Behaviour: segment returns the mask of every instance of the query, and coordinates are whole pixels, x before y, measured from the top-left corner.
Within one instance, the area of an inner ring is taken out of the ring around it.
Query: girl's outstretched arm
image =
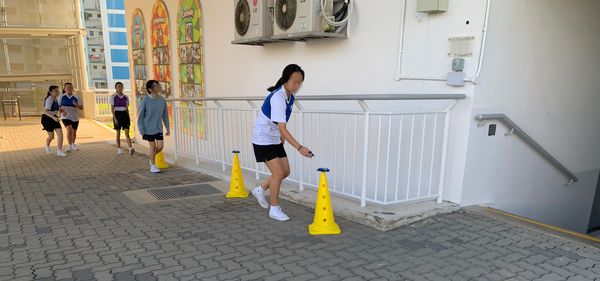
[[[293,137],[291,133],[287,130],[286,123],[282,122],[278,122],[278,127],[282,137],[291,145],[299,151],[302,155],[306,157],[311,158],[313,157],[313,155],[309,148],[303,146]]]

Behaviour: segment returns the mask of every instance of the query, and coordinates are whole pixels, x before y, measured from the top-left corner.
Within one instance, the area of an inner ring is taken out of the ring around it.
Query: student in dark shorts
[[[281,77],[274,86],[267,89],[270,93],[265,100],[257,117],[253,130],[252,140],[256,161],[265,163],[271,174],[262,184],[252,190],[252,194],[263,208],[269,208],[269,217],[279,221],[289,220],[288,216],[284,213],[279,205],[279,192],[282,181],[290,174],[290,165],[284,147],[285,140],[302,155],[309,158],[314,156],[310,150],[299,143],[287,129],[286,124],[290,119],[296,94],[304,81],[304,72],[298,65],[290,64],[284,69]],[[270,190],[270,208],[265,196],[266,189]]]
[[[63,85],[63,94],[58,100],[60,106],[61,112],[61,118],[64,125],[67,131],[67,135],[68,147],[65,151],[76,151],[80,149],[75,145],[76,137],[76,133],[78,128],[79,122],[79,114],[78,110],[83,110],[82,100],[74,93],[74,86],[68,82]]]
[[[169,121],[166,102],[164,98],[160,95],[163,91],[162,87],[158,81],[154,80],[149,80],[146,84],[146,89],[148,93],[142,100],[139,106],[138,113],[138,129],[144,140],[148,141],[149,147],[149,157],[150,171],[153,173],[159,173],[160,169],[155,164],[155,155],[162,151],[164,145],[163,140],[163,122],[166,129],[166,135],[170,136]]]
[[[113,117],[113,123],[116,134],[117,153],[122,155],[124,151],[121,147],[121,138],[120,136],[121,130],[124,130],[129,150],[129,154],[133,155],[135,151],[132,147],[132,141],[129,134],[130,124],[130,117],[128,109],[129,104],[129,100],[127,96],[123,93],[123,83],[117,82],[115,85],[116,92],[111,96],[109,102],[111,106],[111,110]]]
[[[62,151],[63,136],[62,129],[58,115],[59,111],[59,105],[57,99],[59,95],[59,87],[54,85],[50,86],[46,97],[44,100],[44,109],[43,113],[41,117],[41,123],[44,129],[48,134],[46,141],[45,150],[47,154],[51,154],[51,150],[50,145],[54,137],[55,133],[57,137],[57,156],[62,157],[68,155]]]

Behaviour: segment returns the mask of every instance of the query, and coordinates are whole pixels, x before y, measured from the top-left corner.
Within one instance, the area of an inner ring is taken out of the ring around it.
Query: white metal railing
[[[110,103],[109,101],[112,94],[109,90],[94,90],[95,102],[95,114],[96,118],[108,117],[112,117],[112,113]],[[131,98],[131,93],[126,91],[123,93],[129,98],[130,102],[130,108],[132,103]]]
[[[322,166],[330,167],[330,189],[334,193],[359,200],[364,208],[368,202],[386,205],[411,201],[436,199],[441,203],[443,194],[449,126],[449,115],[454,105],[466,96],[459,94],[444,95],[359,95],[327,96],[299,96],[295,103],[294,114],[287,126],[301,143],[311,148],[316,156],[313,160],[302,157],[293,149],[288,149],[288,157],[292,169],[287,181],[298,184],[300,191],[307,187],[316,188],[319,175],[313,171]],[[198,165],[203,160],[219,163],[225,172],[232,162],[231,150],[241,150],[240,163],[243,169],[254,172],[257,179],[262,175],[269,175],[266,166],[255,163],[251,141],[254,120],[259,111],[259,104],[265,97],[234,98],[169,99],[173,103],[175,158],[183,157],[195,160]],[[407,110],[395,112],[373,111],[368,103],[378,101],[401,101],[406,100],[425,102],[432,100],[446,101],[436,109],[430,110],[418,105],[417,110]],[[361,105],[355,109],[343,110],[327,109],[308,110],[305,105],[316,101],[343,101]],[[232,106],[226,103],[238,102]]]

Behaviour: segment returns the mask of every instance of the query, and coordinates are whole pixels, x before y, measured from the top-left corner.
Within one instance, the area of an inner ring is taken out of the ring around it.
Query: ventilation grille
[[[194,184],[192,185],[171,187],[151,189],[147,190],[147,192],[159,201],[200,196],[212,195],[221,193],[222,192],[208,184]]]

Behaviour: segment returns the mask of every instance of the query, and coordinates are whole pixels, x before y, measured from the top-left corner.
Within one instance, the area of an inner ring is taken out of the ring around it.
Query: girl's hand
[[[301,147],[299,150],[300,154],[308,158],[312,158],[314,156],[310,149],[305,147]]]
[[[284,137],[280,137],[281,143],[284,144],[285,144],[285,138]]]
[[[54,121],[59,122],[59,121],[58,117],[54,116],[52,117]]]

